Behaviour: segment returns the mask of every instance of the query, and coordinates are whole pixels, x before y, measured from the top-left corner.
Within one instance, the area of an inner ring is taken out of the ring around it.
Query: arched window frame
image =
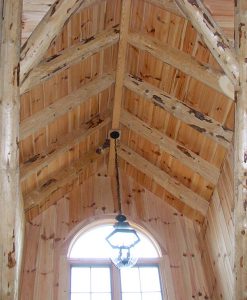
[[[91,229],[104,225],[109,224],[114,224],[116,219],[109,217],[111,218],[107,218],[92,221],[78,230],[71,240],[68,249],[67,255],[67,259],[69,266],[69,298],[70,300],[71,272],[71,268],[74,266],[81,266],[79,265],[88,266],[106,266],[110,267],[111,275],[112,299],[117,300],[121,300],[121,284],[120,273],[118,269],[112,262],[110,258],[73,258],[69,257],[72,248],[80,236],[87,232]],[[158,256],[157,258],[139,258],[136,266],[157,266],[159,270],[160,282],[162,297],[163,300],[167,299],[164,292],[165,290],[164,284],[164,280],[162,280],[163,274],[160,269],[160,266],[162,262],[162,254],[161,247],[148,230],[142,226],[134,222],[131,222],[128,217],[128,220],[131,226],[144,235],[150,240],[157,252]]]

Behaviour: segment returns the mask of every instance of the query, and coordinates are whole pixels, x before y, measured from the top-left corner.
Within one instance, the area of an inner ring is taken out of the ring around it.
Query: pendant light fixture
[[[136,231],[130,225],[127,221],[126,216],[122,212],[121,193],[120,188],[119,171],[118,164],[117,145],[117,141],[120,137],[120,132],[115,130],[110,132],[110,138],[114,139],[115,161],[116,187],[117,191],[118,205],[119,212],[116,218],[116,222],[114,226],[113,230],[106,238],[106,240],[109,244],[113,250],[113,254],[111,258],[113,262],[118,268],[131,267],[135,265],[137,261],[137,257],[134,253],[134,246],[141,241]]]

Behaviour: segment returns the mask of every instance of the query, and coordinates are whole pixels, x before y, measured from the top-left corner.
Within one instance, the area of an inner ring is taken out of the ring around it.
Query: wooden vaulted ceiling
[[[87,4],[72,15],[39,64],[22,78],[21,93],[20,160],[21,180],[26,216],[31,219],[63,196],[72,189],[75,182],[81,182],[99,170],[104,163],[108,164],[110,174],[113,165],[112,150],[107,139],[109,130],[113,128],[121,128],[121,142],[119,147],[120,167],[127,174],[190,218],[202,223],[206,214],[213,191],[217,183],[226,154],[230,150],[233,136],[234,109],[233,94],[222,89],[218,82],[223,73],[201,37],[172,1],[150,0],[133,0],[121,10],[121,0],[104,0],[100,1],[85,1]],[[23,53],[29,35],[35,34],[35,27],[52,7],[54,0],[24,0],[23,15]],[[208,0],[204,2],[229,39],[233,38],[233,1],[224,0],[218,1]]]

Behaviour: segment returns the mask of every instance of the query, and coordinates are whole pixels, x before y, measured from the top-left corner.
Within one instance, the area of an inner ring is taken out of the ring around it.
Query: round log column
[[[19,129],[20,107],[19,78],[19,69],[20,49],[22,0],[0,0],[0,299],[6,300],[7,299],[13,300],[18,299],[20,276],[24,226],[24,215],[19,183],[19,149],[18,145]]]
[[[242,300],[247,299],[247,229],[246,225],[247,219],[247,4],[246,0],[237,0],[235,3],[235,19],[236,23],[235,30],[235,35],[236,39],[235,43],[240,69],[239,90],[236,94],[235,132],[234,148],[235,152],[234,170],[235,180],[235,250],[235,300]]]

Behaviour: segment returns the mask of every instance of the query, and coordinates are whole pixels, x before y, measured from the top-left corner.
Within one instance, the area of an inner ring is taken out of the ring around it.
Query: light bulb
[[[120,269],[123,268],[130,268],[134,266],[137,262],[138,258],[135,254],[135,250],[134,252],[133,249],[118,249],[113,252],[111,258],[112,262],[114,263],[116,267]]]

